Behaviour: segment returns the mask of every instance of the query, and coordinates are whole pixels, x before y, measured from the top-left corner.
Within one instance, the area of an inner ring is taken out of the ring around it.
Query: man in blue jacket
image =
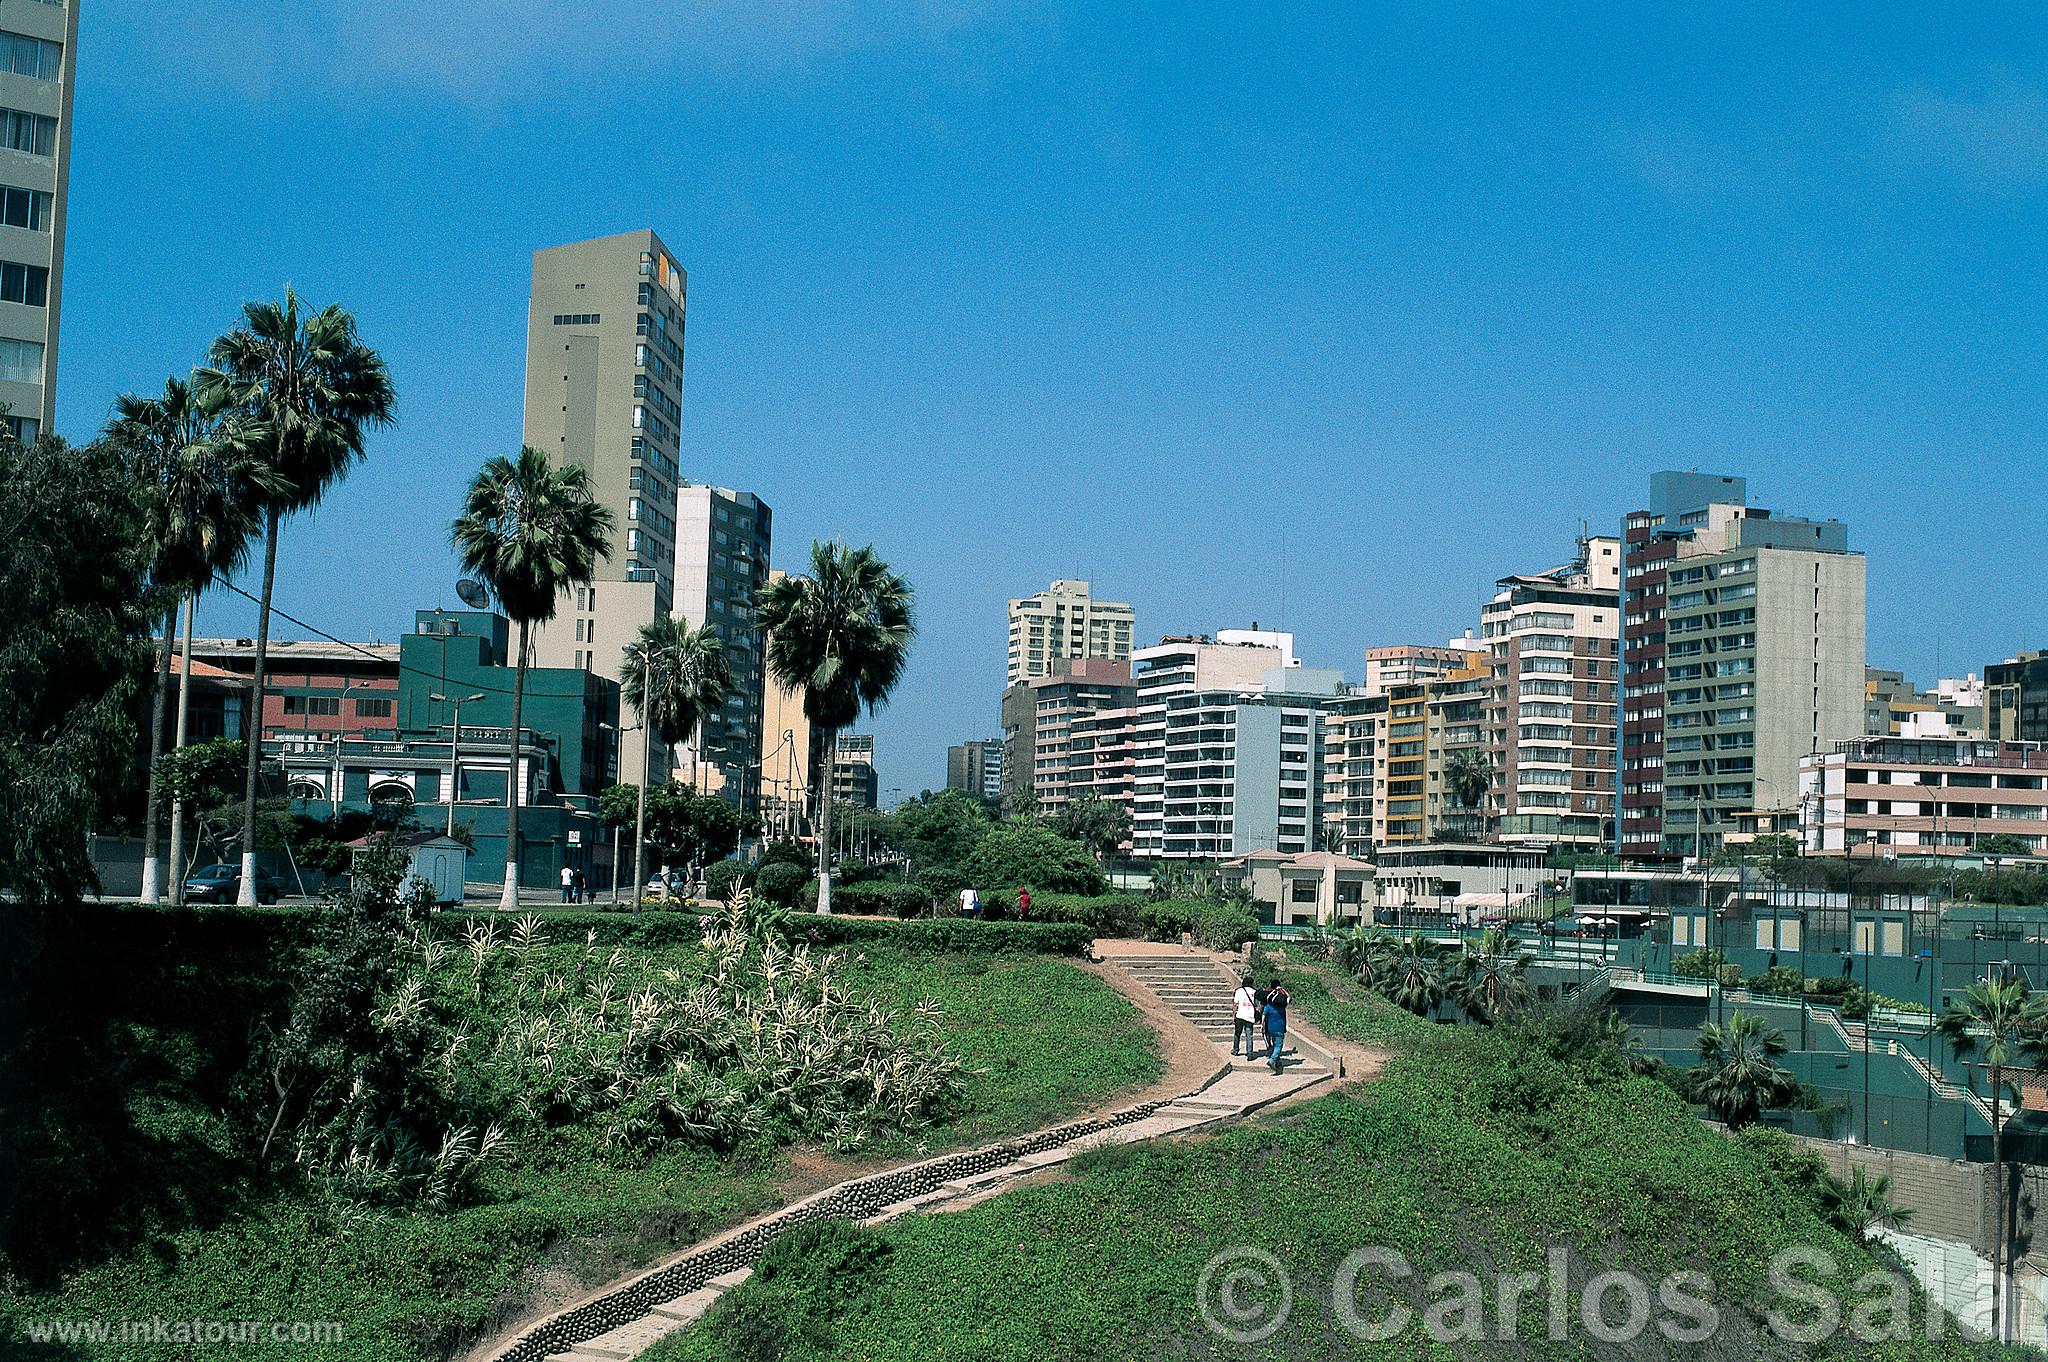
[[[1282,985],[1276,982],[1266,991],[1262,1022],[1271,1047],[1268,1064],[1276,1074],[1283,1071],[1282,1055],[1287,1024],[1286,1011],[1289,996]]]

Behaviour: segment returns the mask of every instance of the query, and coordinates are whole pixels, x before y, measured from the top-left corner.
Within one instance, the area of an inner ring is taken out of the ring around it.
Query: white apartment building
[[[1057,580],[1031,597],[1008,600],[1008,652],[1006,685],[1063,672],[1070,661],[1082,659],[1129,660],[1133,647],[1134,612],[1130,604],[1094,599],[1087,580]]]

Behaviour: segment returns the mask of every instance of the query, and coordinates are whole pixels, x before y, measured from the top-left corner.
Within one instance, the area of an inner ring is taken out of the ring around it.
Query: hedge
[[[834,911],[910,918],[929,914],[933,900],[928,891],[917,884],[880,880],[872,880],[843,884],[835,880],[832,891]],[[811,902],[816,898],[813,887]]]
[[[1082,895],[1047,893],[1032,895],[1031,919],[1084,924],[1098,937],[1139,938],[1144,935],[1143,910],[1147,901],[1135,895]],[[1006,906],[1006,912],[1015,912],[1013,902]]]
[[[1236,950],[1258,935],[1260,925],[1256,916],[1248,910],[1210,901],[1192,900],[1166,900],[1144,904],[1141,913],[1147,935],[1154,940],[1177,940],[1184,933],[1191,935],[1197,945],[1216,950]]]
[[[979,953],[1036,953],[1086,957],[1095,935],[1084,925],[1058,922],[981,921],[947,917],[901,921],[809,914],[792,915],[783,926],[791,940],[835,944],[883,942],[909,949]]]

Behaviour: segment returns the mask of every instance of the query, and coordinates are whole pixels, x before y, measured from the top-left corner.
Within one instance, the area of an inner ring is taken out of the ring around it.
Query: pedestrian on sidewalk
[[[1260,1002],[1259,993],[1253,986],[1251,976],[1247,975],[1242,978],[1233,998],[1234,1025],[1233,1036],[1233,1058],[1238,1057],[1241,1041],[1243,1056],[1248,1060],[1256,1057],[1256,1028]]]
[[[1286,1005],[1289,1000],[1285,988],[1277,982],[1266,991],[1263,1017],[1265,1030],[1270,1047],[1269,1063],[1273,1072],[1277,1074],[1283,1071],[1282,1052],[1284,1048],[1287,1024]]]
[[[574,871],[572,867],[564,865],[561,871],[560,882],[561,894],[560,899],[561,903],[566,904],[571,903],[574,889]]]

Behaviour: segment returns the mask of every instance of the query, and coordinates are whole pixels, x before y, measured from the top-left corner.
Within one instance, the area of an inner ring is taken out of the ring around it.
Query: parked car
[[[677,899],[687,897],[689,882],[685,872],[678,870],[670,870],[665,878],[658,872],[649,876],[642,892],[642,898]]]
[[[184,884],[185,899],[189,903],[232,904],[239,899],[241,873],[239,866],[225,863],[216,863],[203,867],[189,875]],[[276,903],[290,890],[287,882],[272,873],[259,869],[255,881],[256,896],[259,903],[267,905]]]

